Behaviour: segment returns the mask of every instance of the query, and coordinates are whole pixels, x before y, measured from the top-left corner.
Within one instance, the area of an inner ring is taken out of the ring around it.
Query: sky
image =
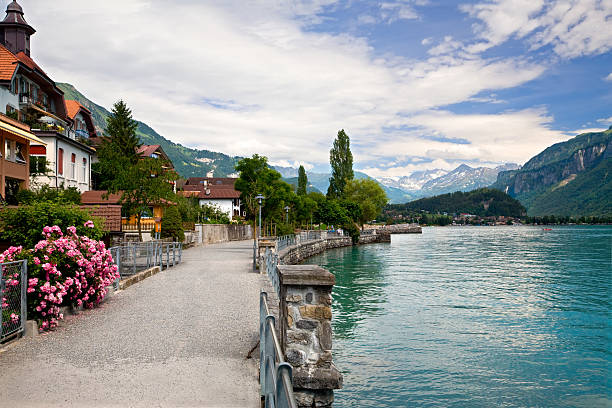
[[[408,0],[361,1],[357,0],[116,0],[94,1],[70,0],[20,0],[27,21],[38,31],[32,39],[32,56],[55,81],[71,83],[92,100],[108,108],[119,99],[125,100],[138,120],[144,121],[166,138],[186,146],[245,156],[257,153],[267,156],[272,164],[288,166],[304,165],[310,171],[328,170],[329,150],[338,131],[343,128],[350,137],[356,168],[376,177],[403,177],[417,170],[440,168],[450,170],[461,164],[492,167],[504,163],[522,164],[547,147],[586,130],[607,129],[612,123],[612,0],[496,0],[492,1]]]

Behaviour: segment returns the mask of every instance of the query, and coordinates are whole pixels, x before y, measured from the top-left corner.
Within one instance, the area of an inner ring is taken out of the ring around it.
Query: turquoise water
[[[534,227],[448,227],[444,228],[425,228],[422,235],[393,235],[392,243],[340,249],[309,259],[307,263],[320,264],[335,273],[337,282],[334,292],[334,362],[344,374],[344,389],[336,392],[336,407],[612,407],[612,387],[611,303],[612,297],[612,227],[554,227],[549,231]]]

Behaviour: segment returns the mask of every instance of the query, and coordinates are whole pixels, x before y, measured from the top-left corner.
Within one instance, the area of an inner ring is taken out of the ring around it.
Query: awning
[[[4,122],[0,120],[0,129],[4,130],[8,132],[25,138],[37,144],[44,145],[48,145],[44,141],[39,138],[32,133],[19,128],[8,123]]]
[[[30,148],[30,155],[46,155],[46,147],[44,146],[36,145],[32,145]]]

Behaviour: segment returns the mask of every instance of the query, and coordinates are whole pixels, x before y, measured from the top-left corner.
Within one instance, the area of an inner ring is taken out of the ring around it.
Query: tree
[[[161,232],[161,237],[171,237],[175,240],[180,242],[184,241],[184,231],[182,225],[181,217],[177,206],[169,206],[166,210],[162,219]]]
[[[353,157],[350,148],[350,139],[343,129],[338,132],[337,137],[334,142],[333,147],[330,151],[330,163],[332,170],[327,196],[331,198],[339,198],[343,195],[346,183],[354,178],[353,165]]]
[[[149,211],[149,207],[153,205],[161,205],[164,201],[173,199],[174,195],[172,186],[172,182],[178,178],[176,172],[164,168],[164,160],[157,158],[142,158],[133,165],[129,165],[119,170],[117,176],[108,187],[108,193],[117,193],[121,194],[119,201],[128,216],[136,216],[139,236],[142,242],[141,218],[144,214]]]
[[[307,187],[308,181],[305,169],[302,165],[300,165],[298,173],[298,183],[297,194],[300,196],[305,196],[307,193]]]
[[[137,122],[133,120],[131,111],[123,101],[120,100],[114,104],[111,115],[107,119],[107,127],[106,131],[110,138],[110,142],[117,151],[124,157],[129,158],[132,163],[136,163],[139,159],[137,151],[141,144],[136,132],[138,126]]]
[[[374,180],[368,179],[361,179],[357,180],[351,180],[346,184],[345,193],[345,198],[350,201],[358,204],[361,209],[361,213],[358,221],[360,222],[361,226],[365,223],[374,219],[379,215],[388,201],[386,194],[382,187]]]
[[[241,200],[245,205],[247,212],[247,217],[252,219],[254,224],[254,231],[256,231],[256,221],[259,205],[256,196],[262,194],[267,200],[271,198],[272,189],[275,182],[280,181],[281,177],[280,173],[274,170],[269,168],[266,157],[255,154],[250,158],[245,158],[239,161],[235,168],[240,175],[235,184],[235,189],[241,192]]]
[[[136,134],[137,122],[132,119],[131,111],[124,102],[120,100],[114,104],[111,115],[107,119],[107,136],[102,140],[102,145],[98,151],[98,156],[99,162],[92,164],[92,180],[96,188],[109,188],[113,183],[118,174],[127,167],[134,165],[138,162],[139,158],[137,151],[141,145],[138,137]]]

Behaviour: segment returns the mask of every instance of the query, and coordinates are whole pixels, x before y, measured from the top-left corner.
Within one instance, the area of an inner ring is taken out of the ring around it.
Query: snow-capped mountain
[[[483,167],[473,168],[467,165],[463,164],[453,170],[449,171],[438,169],[419,171],[413,173],[408,176],[389,178],[379,178],[378,181],[382,184],[388,187],[398,188],[415,197],[425,197],[457,191],[468,191],[492,185],[497,179],[497,174],[501,171],[517,169],[519,166],[515,164],[506,164],[493,168]]]
[[[434,169],[432,170],[416,171],[408,176],[387,178],[379,178],[378,181],[385,186],[397,188],[408,191],[420,190],[423,186],[423,185],[432,180],[440,177],[448,173],[448,171],[440,169]]]

